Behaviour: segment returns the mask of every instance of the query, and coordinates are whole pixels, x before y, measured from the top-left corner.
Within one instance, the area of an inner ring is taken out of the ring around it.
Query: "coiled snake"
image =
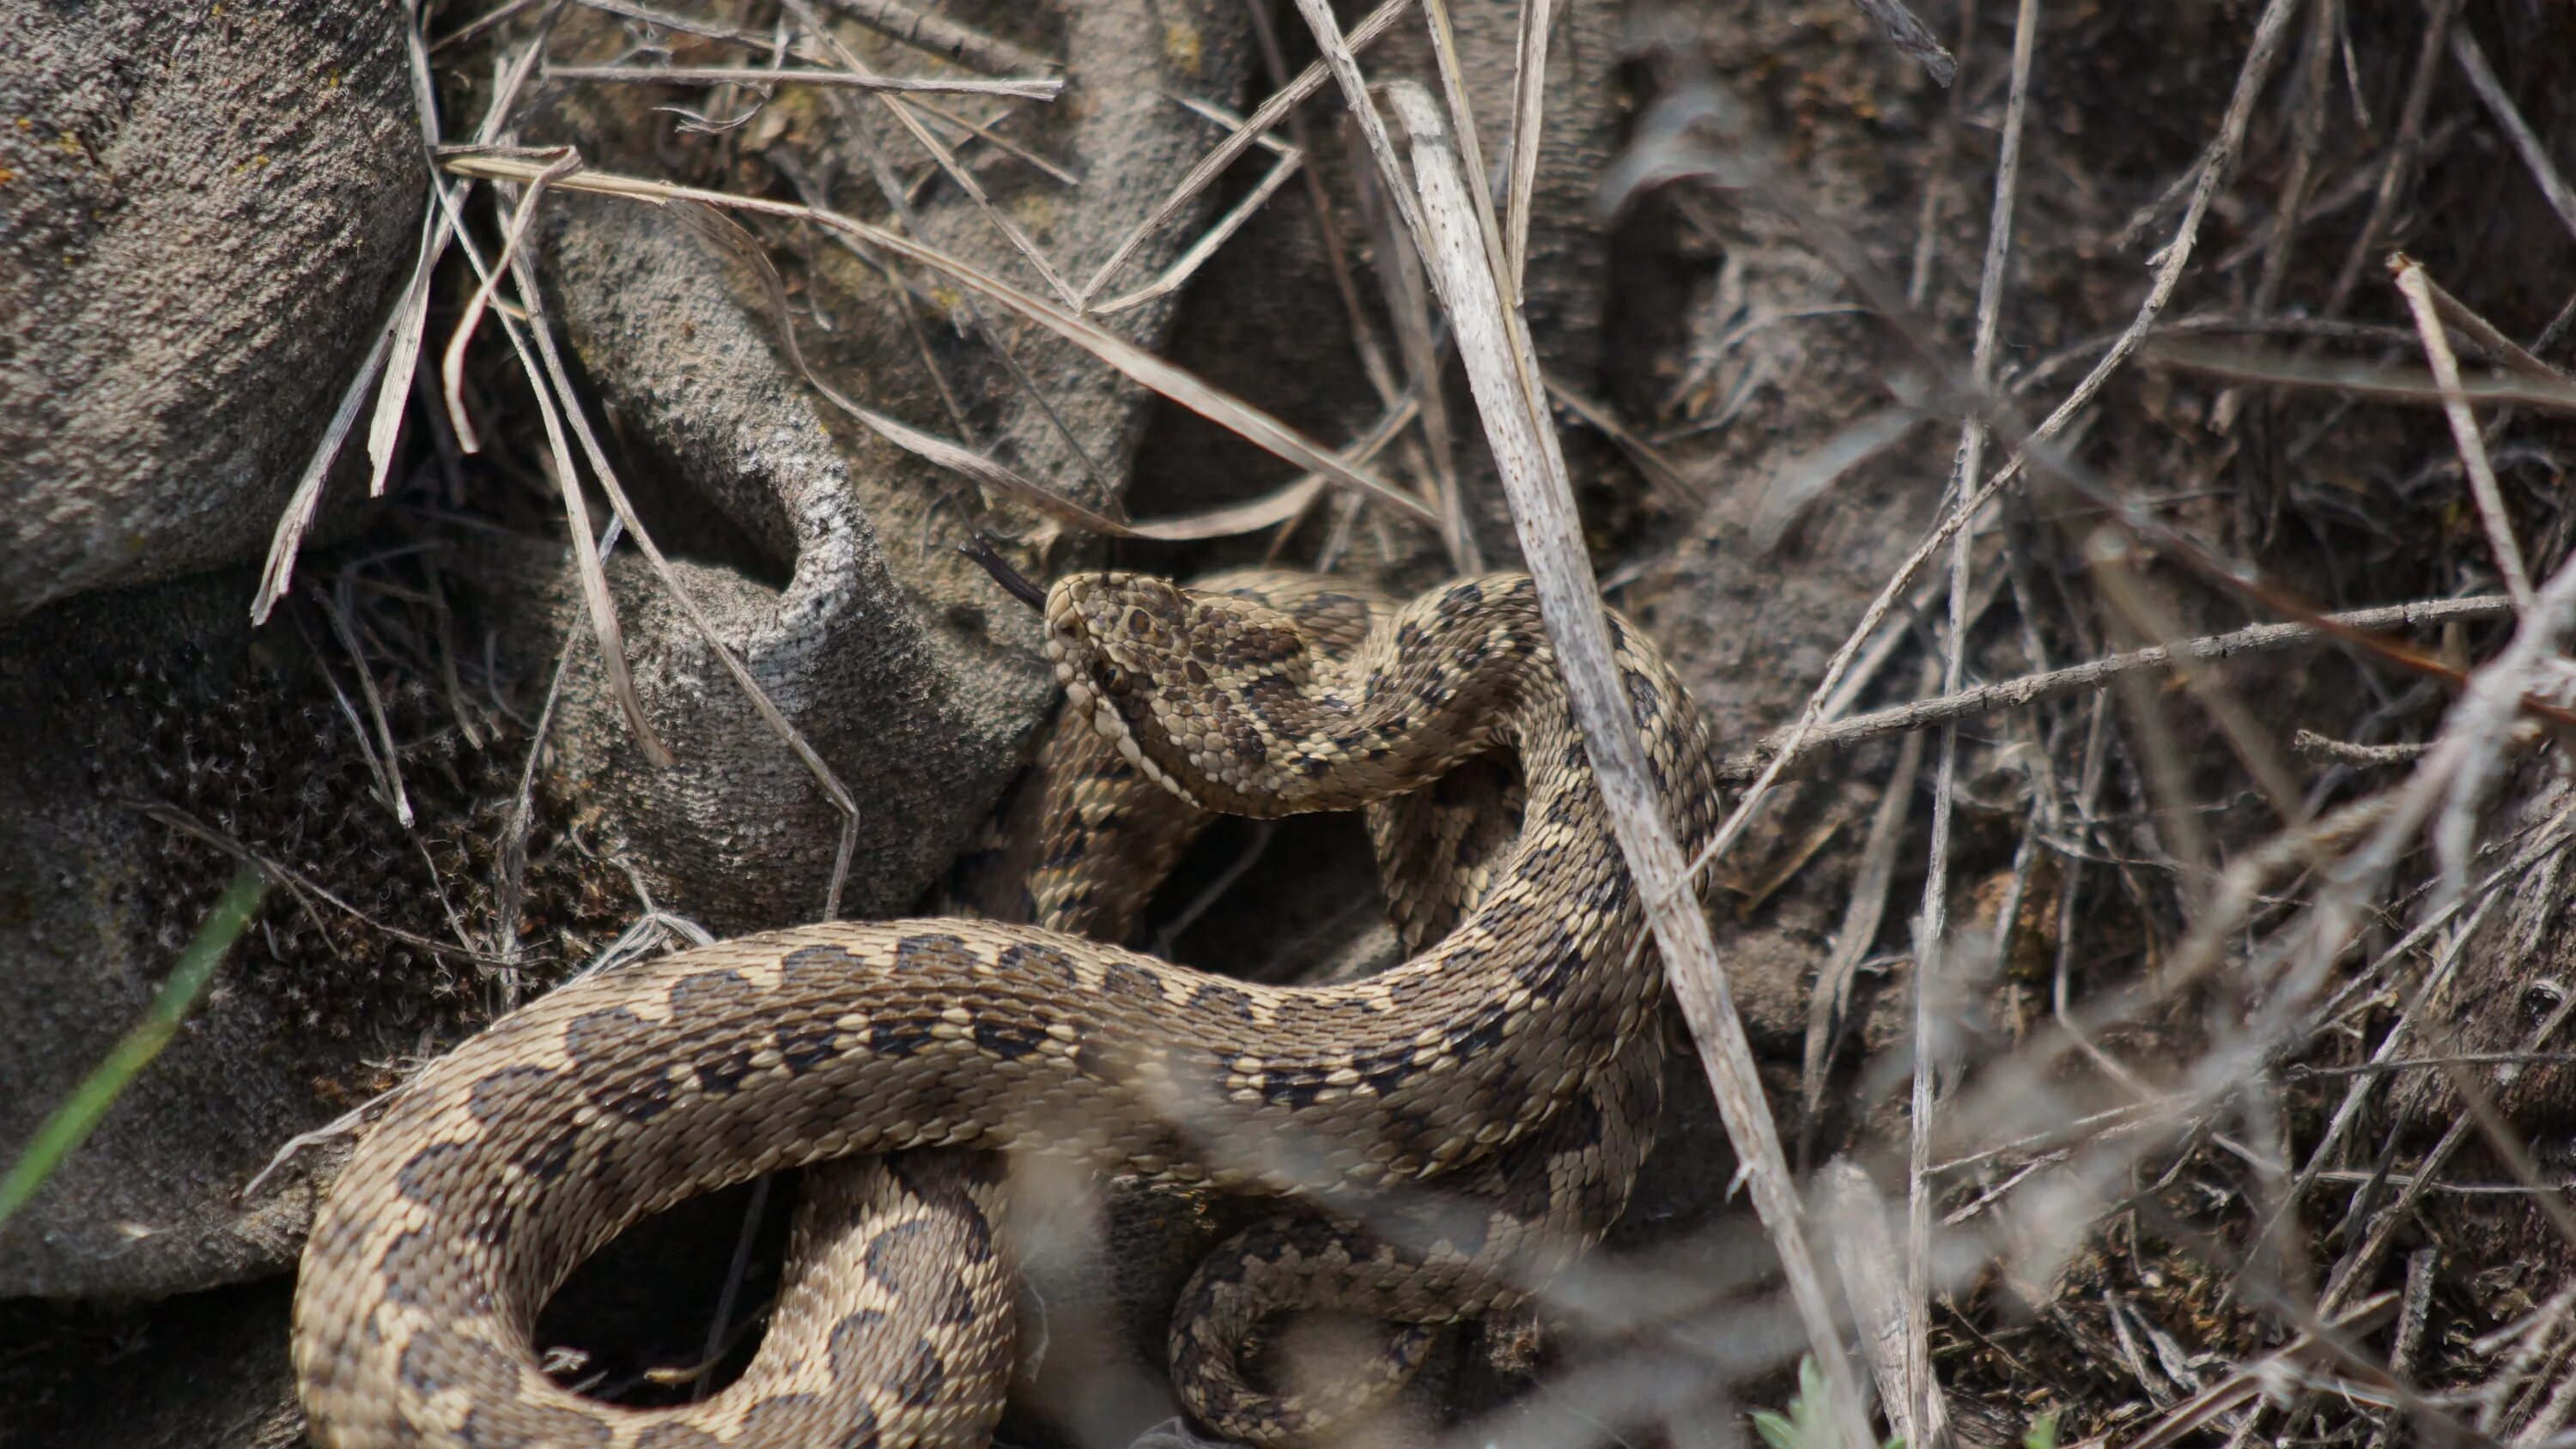
[[[1137,774],[1199,808],[1259,816],[1355,808],[1413,792],[1498,747],[1516,753],[1527,795],[1518,839],[1490,854],[1445,828],[1436,807],[1378,812],[1378,844],[1450,851],[1459,888],[1394,901],[1409,940],[1456,927],[1401,966],[1366,980],[1287,988],[1234,981],[1039,927],[954,918],[812,926],[736,939],[583,977],[500,1021],[415,1077],[353,1155],[313,1228],[296,1294],[294,1360],[316,1440],[335,1449],[498,1445],[701,1446],[973,1444],[989,1436],[1010,1364],[1010,1265],[990,1232],[991,1158],[939,1152],[822,1173],[800,1211],[787,1279],[754,1367],[720,1396],[682,1409],[622,1410],[583,1399],[542,1376],[530,1343],[535,1313],[575,1265],[629,1224],[686,1197],[790,1166],[933,1147],[1049,1149],[1118,1172],[1348,1204],[1421,1180],[1453,1191],[1400,1197],[1361,1227],[1293,1208],[1203,1265],[1174,1320],[1175,1379],[1196,1415],[1222,1434],[1279,1443],[1314,1433],[1385,1383],[1306,1400],[1254,1390],[1233,1361],[1243,1331],[1263,1312],[1326,1303],[1408,1324],[1440,1323],[1505,1301],[1596,1239],[1626,1200],[1657,1078],[1660,974],[1568,708],[1529,580],[1506,574],[1449,584],[1382,619],[1347,659],[1322,656],[1290,615],[1261,603],[1114,572],[1061,579],[1045,597],[1048,649],[1069,700]],[[1674,824],[1687,844],[1712,829],[1717,796],[1704,720],[1653,648],[1613,618],[1617,661]],[[1039,862],[1037,895],[1079,874],[1077,852],[1131,849],[1112,820]],[[1393,1332],[1384,1381],[1399,1380],[1419,1354],[1420,1333]],[[1038,913],[1061,922],[1083,913],[1060,893]]]

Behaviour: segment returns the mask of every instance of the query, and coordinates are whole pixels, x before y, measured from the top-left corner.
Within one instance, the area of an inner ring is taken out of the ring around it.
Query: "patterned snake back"
[[[573,1444],[671,1449],[710,1445],[975,1443],[989,1432],[1009,1357],[1007,1255],[980,1229],[993,1187],[972,1156],[944,1154],[869,1172],[799,1221],[799,1254],[753,1374],[716,1399],[684,1410],[622,1411],[582,1399],[543,1378],[529,1343],[535,1312],[573,1266],[627,1225],[678,1200],[787,1166],[934,1146],[1047,1149],[1120,1172],[1329,1200],[1435,1177],[1467,1188],[1468,1211],[1416,1215],[1414,1239],[1295,1213],[1255,1231],[1193,1284],[1173,1344],[1194,1407],[1220,1431],[1279,1442],[1314,1424],[1246,1393],[1220,1340],[1304,1280],[1380,1284],[1361,1311],[1433,1323],[1509,1295],[1471,1281],[1508,1258],[1539,1274],[1605,1225],[1632,1176],[1661,983],[1525,578],[1497,576],[1454,584],[1406,605],[1347,660],[1321,657],[1284,614],[1132,574],[1061,580],[1047,598],[1049,648],[1074,710],[1144,776],[1201,807],[1264,816],[1352,807],[1412,791],[1496,747],[1517,753],[1528,791],[1522,833],[1451,905],[1424,904],[1407,934],[1473,900],[1457,929],[1401,967],[1366,981],[1288,988],[1236,982],[1037,927],[953,919],[827,924],[743,938],[585,977],[504,1020],[421,1073],[359,1148],[314,1227],[296,1297],[295,1361],[318,1441],[330,1446]],[[1687,841],[1708,831],[1717,798],[1702,718],[1652,649],[1613,620],[1620,665],[1665,796]],[[1536,1225],[1524,1243],[1487,1241],[1512,1222]]]

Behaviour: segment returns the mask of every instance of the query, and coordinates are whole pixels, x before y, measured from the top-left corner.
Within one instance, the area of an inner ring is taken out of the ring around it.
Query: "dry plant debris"
[[[1061,497],[937,427],[836,403],[1024,518],[1139,541],[1267,533],[1270,552],[1328,561],[1373,527],[1461,567],[1479,556],[1458,437],[1481,432],[1575,684],[1604,784],[1773,1257],[1748,1265],[1713,1201],[1697,1230],[1553,1284],[1545,1316],[1575,1348],[1543,1358],[1539,1399],[1445,1431],[1467,1442],[1725,1442],[1741,1390],[1786,1400],[1786,1364],[1815,1356],[1800,1420],[1819,1444],[2007,1442],[2049,1410],[2068,1444],[2564,1442],[2576,1412],[2576,1212],[2570,1212],[2563,865],[2576,809],[2562,776],[2576,598],[2564,470],[2576,251],[2566,19],[2505,6],[2282,0],[2141,14],[2103,5],[1638,7],[1636,131],[1600,202],[1693,271],[1611,378],[1545,376],[1522,311],[1532,148],[1482,149],[1541,126],[1551,4],[1528,0],[1508,128],[1473,114],[1445,0],[1390,0],[1349,25],[1322,0],[1293,7],[1311,62],[1237,120],[1229,96],[1186,97],[1222,134],[1185,181],[1136,217],[1137,235],[1179,223],[1255,152],[1257,173],[1162,276],[1073,275],[1000,206],[986,209],[1023,264],[1014,278],[950,257],[902,224],[822,207],[775,167],[762,191],[607,172],[502,146],[526,88],[646,81],[700,93],[673,134],[722,152],[785,88],[827,82],[903,118],[915,179],[983,197],[978,168],[1048,166],[1008,141],[1012,109],[1081,95],[1028,49],[889,0],[654,9],[617,0],[515,0],[476,17],[436,10],[414,41],[431,144],[440,75],[492,74],[472,146],[446,149],[415,277],[279,530],[258,614],[284,596],[328,463],[364,413],[375,488],[394,475],[399,421],[425,390],[457,443],[535,459],[582,554],[598,647],[621,649],[597,556],[623,532],[661,566],[557,353],[521,234],[554,190],[708,208],[783,239],[825,232],[875,260],[932,323],[1045,330],[1304,472],[1265,499],[1140,523]],[[1940,499],[1763,738],[1730,766],[1747,791],[1707,859],[1681,860],[1604,670],[1595,565],[1659,624],[1699,606],[1682,575],[1710,547],[1798,555],[1890,477]],[[1337,442],[1317,438],[1126,340],[1104,319],[1188,282],[1346,136],[1386,295],[1348,294],[1383,411]],[[1815,957],[1802,1090],[1783,1096],[1737,1017],[1726,949],[1681,882],[1694,870],[1749,876],[1799,780],[1841,768],[1905,737],[1869,825],[1808,846],[1841,887],[1840,934]],[[1580,518],[1557,403],[1631,457],[1653,490],[1610,538]],[[480,439],[466,351],[478,327],[501,330],[536,413]],[[568,7],[626,26],[634,56],[609,69],[548,60],[549,33]],[[1372,72],[1368,45],[1397,26],[1428,27],[1432,82]],[[878,74],[843,36],[856,23],[917,44],[920,74]],[[1730,481],[1770,428],[1812,444],[1751,494]],[[430,335],[448,250],[474,267],[462,322]],[[1879,397],[1820,382],[1829,350],[1878,375]],[[1893,1033],[1865,1032],[1869,995],[1897,1003]],[[772,276],[776,317],[792,347],[793,289]],[[594,529],[585,475],[615,515]]]

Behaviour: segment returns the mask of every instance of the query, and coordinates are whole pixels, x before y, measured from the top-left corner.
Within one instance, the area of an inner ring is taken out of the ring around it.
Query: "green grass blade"
[[[0,1180],[0,1223],[4,1223],[31,1198],[54,1169],[88,1137],[129,1082],[165,1047],[205,989],[225,953],[246,927],[268,886],[264,873],[245,866],[230,881],[142,1018],[42,1126]]]

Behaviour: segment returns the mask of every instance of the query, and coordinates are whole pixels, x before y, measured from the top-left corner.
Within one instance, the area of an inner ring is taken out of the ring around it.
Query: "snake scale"
[[[1587,765],[1528,578],[1504,574],[1448,584],[1379,619],[1354,652],[1327,654],[1280,608],[1140,575],[1068,576],[1044,596],[1048,650],[1069,702],[1137,776],[1195,808],[1266,817],[1400,801],[1372,819],[1378,845],[1449,851],[1457,887],[1394,900],[1409,944],[1449,930],[1398,967],[1366,980],[1283,987],[1235,981],[1039,926],[953,918],[815,925],[719,943],[582,977],[499,1022],[419,1073],[358,1148],[316,1221],[296,1293],[294,1360],[316,1440],[329,1447],[587,1445],[664,1449],[977,1444],[990,1433],[1010,1366],[1010,1255],[996,1235],[993,1157],[921,1148],[1046,1149],[1116,1172],[1299,1198],[1202,1265],[1174,1317],[1175,1384],[1203,1423],[1256,1443],[1303,1440],[1410,1371],[1423,1334],[1391,1328],[1380,1381],[1335,1393],[1267,1394],[1244,1379],[1236,1350],[1262,1314],[1324,1303],[1412,1325],[1441,1323],[1506,1300],[1595,1240],[1624,1202],[1653,1106],[1661,975]],[[746,1377],[701,1405],[632,1411],[585,1400],[543,1377],[530,1340],[536,1312],[574,1266],[626,1226],[681,1199],[769,1171],[857,1156],[809,1189],[766,1340]],[[1678,833],[1705,837],[1718,799],[1705,720],[1649,643],[1613,616],[1616,662]],[[1527,794],[1518,836],[1494,848],[1424,788],[1498,748],[1516,754]],[[1163,850],[1103,819],[1032,871],[1032,896],[1083,877],[1082,855]],[[1127,905],[1037,900],[1041,919],[1117,918]],[[1354,1225],[1317,1204],[1394,1206]]]

